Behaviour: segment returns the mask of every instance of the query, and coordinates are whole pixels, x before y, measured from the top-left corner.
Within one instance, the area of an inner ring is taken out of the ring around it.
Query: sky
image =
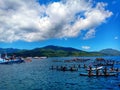
[[[42,47],[49,45],[61,46],[66,47],[71,47],[82,50],[89,51],[98,51],[103,49],[110,48],[120,50],[120,29],[120,0],[0,0],[0,48],[9,48],[28,49],[32,49]]]

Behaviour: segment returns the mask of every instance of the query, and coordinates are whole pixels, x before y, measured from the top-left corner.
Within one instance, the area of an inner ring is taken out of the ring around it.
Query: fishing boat
[[[2,60],[2,62],[0,59],[0,64],[8,64],[21,63],[25,61],[23,60],[18,59],[14,60],[8,60],[10,61],[6,60]]]
[[[8,58],[6,54],[3,58],[0,57],[0,64],[14,64],[14,63],[21,63],[25,61],[21,57],[15,58],[15,57],[13,58],[13,57],[12,58]],[[1,55],[0,55],[1,56]]]
[[[115,73],[110,73],[107,75],[102,74],[98,75],[94,74],[90,75],[87,74],[89,73],[80,73],[80,76],[98,76],[96,77],[103,76],[107,77],[110,76],[117,76],[119,74]]]

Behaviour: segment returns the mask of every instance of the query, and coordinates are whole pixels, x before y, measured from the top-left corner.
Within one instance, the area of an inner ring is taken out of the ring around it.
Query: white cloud
[[[95,37],[95,30],[94,29],[90,29],[85,35],[85,37],[83,37],[84,40],[89,39]]]
[[[82,46],[82,49],[88,50],[92,47],[89,46]]]
[[[119,38],[117,36],[113,38],[116,40]]]
[[[52,38],[62,38],[75,37],[81,34],[82,32],[82,30],[90,30],[85,34],[85,38],[87,39],[90,38],[95,35],[95,31],[93,31],[93,28],[95,28],[101,24],[105,22],[106,19],[112,15],[112,12],[105,10],[106,3],[101,3],[99,2],[95,4],[97,5],[93,5],[92,1],[89,2],[85,0],[62,0],[59,2],[54,2],[47,5],[42,5],[37,2],[35,1],[37,0],[0,0],[0,41],[3,42],[11,42],[19,40],[22,40],[30,42],[35,41],[44,40]]]

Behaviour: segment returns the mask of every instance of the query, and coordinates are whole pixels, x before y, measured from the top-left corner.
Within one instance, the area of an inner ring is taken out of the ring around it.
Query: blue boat
[[[10,64],[19,63],[23,63],[25,61],[21,59],[16,59],[14,60],[0,60],[0,64]]]
[[[17,58],[13,57],[15,58],[8,58],[7,55],[3,58],[0,57],[0,64],[10,64],[19,63],[23,63],[24,61],[21,57]]]

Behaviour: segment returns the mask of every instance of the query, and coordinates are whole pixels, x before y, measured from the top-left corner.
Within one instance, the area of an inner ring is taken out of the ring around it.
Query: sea
[[[49,57],[45,59],[32,59],[32,62],[27,62],[18,64],[0,65],[0,90],[120,90],[120,75],[111,77],[96,77],[80,76],[80,73],[86,72],[83,68],[79,68],[79,70],[74,72],[69,71],[65,71],[51,70],[51,66],[69,66],[67,67],[74,65],[76,66],[80,64],[81,65],[90,63],[99,57]],[[85,62],[63,62],[66,60],[70,60],[76,58],[90,59],[89,61]],[[120,61],[120,56],[112,57],[114,56],[108,56],[104,57],[101,57],[107,60],[113,60]],[[114,66],[120,68],[120,65],[116,65]]]

